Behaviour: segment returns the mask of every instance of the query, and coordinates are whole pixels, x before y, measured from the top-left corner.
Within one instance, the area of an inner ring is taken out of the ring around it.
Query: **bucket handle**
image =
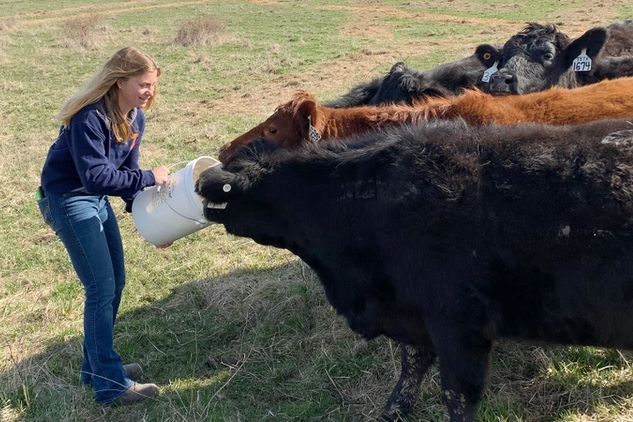
[[[166,205],[175,213],[181,217],[187,220],[189,220],[195,222],[196,224],[203,225],[208,223],[208,221],[206,219],[202,220],[203,219],[199,220],[192,218],[188,217],[184,215],[183,215],[177,211],[167,202],[165,202],[165,206]]]
[[[167,166],[170,169],[177,165],[183,164],[184,163],[188,163],[191,161],[189,160],[183,160],[185,161],[180,161]]]

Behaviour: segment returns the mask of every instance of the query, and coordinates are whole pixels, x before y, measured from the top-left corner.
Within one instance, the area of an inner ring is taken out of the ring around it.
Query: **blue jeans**
[[[64,245],[69,255],[73,266],[85,290],[83,362],[81,372],[81,382],[93,386],[96,402],[107,403],[114,401],[133,385],[133,381],[125,376],[120,356],[113,350],[113,330],[125,282],[125,271],[122,241],[117,220],[106,196],[48,195],[37,201],[45,222],[51,226]]]

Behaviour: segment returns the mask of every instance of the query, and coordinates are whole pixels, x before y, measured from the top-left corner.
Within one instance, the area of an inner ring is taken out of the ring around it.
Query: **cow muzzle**
[[[517,94],[517,76],[510,72],[501,70],[492,75],[491,74],[488,92],[494,95],[513,94]]]

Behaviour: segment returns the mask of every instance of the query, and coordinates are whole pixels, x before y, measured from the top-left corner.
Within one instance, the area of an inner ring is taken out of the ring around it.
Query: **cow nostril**
[[[493,84],[502,85],[500,84],[509,85],[514,84],[516,81],[516,77],[514,74],[502,72],[494,73],[491,77],[491,81]]]

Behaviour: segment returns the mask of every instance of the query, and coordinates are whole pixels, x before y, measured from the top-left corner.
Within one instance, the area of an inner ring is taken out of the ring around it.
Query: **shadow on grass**
[[[383,337],[367,343],[355,336],[327,303],[317,278],[303,263],[297,261],[269,269],[240,270],[219,277],[185,283],[174,289],[169,296],[120,315],[115,331],[115,346],[125,362],[139,362],[146,370],[140,382],[156,382],[163,393],[156,399],[124,408],[103,407],[92,402],[92,389],[80,384],[81,336],[71,336],[50,344],[44,352],[24,360],[0,375],[3,405],[2,420],[47,421],[263,421],[370,421],[379,414],[399,375],[399,347]],[[633,395],[629,360],[619,352],[589,348],[542,348],[502,342],[494,351],[490,386],[480,406],[478,421],[569,421],[569,415],[603,412],[605,407],[625,407],[626,397]],[[435,366],[425,379],[411,421],[446,421],[447,417],[440,395],[438,370]]]
[[[356,337],[330,307],[314,274],[301,262],[295,261],[272,268],[239,270],[219,277],[183,283],[164,298],[120,315],[115,330],[115,348],[126,362],[139,362],[145,371],[140,381],[160,384],[162,394],[155,400],[125,408],[106,408],[92,402],[92,389],[82,385],[79,378],[82,336],[71,335],[49,344],[44,352],[22,360],[0,375],[0,387],[3,412],[16,420],[51,421],[99,420],[199,421],[264,420],[357,420],[355,409],[373,406],[371,397],[378,386],[394,383],[393,346],[385,339],[368,343]],[[377,375],[371,372],[381,365],[389,369]],[[380,391],[380,402],[386,400],[387,391]]]

